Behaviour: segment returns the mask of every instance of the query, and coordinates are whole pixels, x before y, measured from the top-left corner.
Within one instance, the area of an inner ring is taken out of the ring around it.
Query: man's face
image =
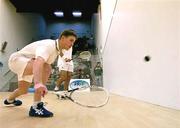
[[[76,39],[74,36],[69,36],[65,37],[67,36],[62,36],[61,39],[61,47],[62,49],[66,49],[67,50],[73,46]]]

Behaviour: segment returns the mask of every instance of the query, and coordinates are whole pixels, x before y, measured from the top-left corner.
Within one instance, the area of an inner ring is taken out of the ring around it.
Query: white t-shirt
[[[56,47],[55,40],[49,39],[43,39],[45,40],[36,41],[32,43],[29,44],[20,50],[21,51],[16,52],[20,55],[23,55],[29,58],[37,58],[39,56],[43,58],[46,62],[46,63],[51,64],[54,62],[58,55],[58,50],[57,52]]]
[[[69,50],[68,50],[63,49],[62,52],[63,54],[62,58],[59,54],[58,59],[57,66],[60,67],[61,67],[66,64],[68,64],[72,66],[73,66],[73,61],[67,62],[66,63],[65,58],[70,59],[72,59],[72,46]]]

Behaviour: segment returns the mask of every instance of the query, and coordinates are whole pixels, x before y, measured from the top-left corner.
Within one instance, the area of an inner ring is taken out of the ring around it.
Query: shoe
[[[59,99],[63,100],[67,100],[68,99],[65,94],[64,96],[62,95],[58,97],[60,98]]]
[[[65,91],[57,91],[59,92],[55,92],[58,98],[58,99],[62,99],[63,100],[67,99],[67,93],[69,92]]]
[[[22,103],[23,102],[19,100],[15,100],[12,102],[8,102],[7,98],[5,101],[4,99],[4,103],[5,105],[9,105],[20,106]]]
[[[59,91],[59,87],[56,86],[54,89],[55,92]]]
[[[41,102],[37,104],[37,108],[34,108],[32,105],[29,112],[29,116],[34,117],[53,117],[53,113],[49,111],[44,107],[44,103],[42,102]]]

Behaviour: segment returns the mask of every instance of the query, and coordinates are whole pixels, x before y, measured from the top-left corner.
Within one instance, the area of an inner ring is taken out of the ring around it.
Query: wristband
[[[44,91],[42,95],[44,98],[44,96],[48,91],[46,86],[40,83],[37,83],[37,85],[36,83],[34,87],[36,91],[37,89],[42,87],[43,89],[44,87]]]

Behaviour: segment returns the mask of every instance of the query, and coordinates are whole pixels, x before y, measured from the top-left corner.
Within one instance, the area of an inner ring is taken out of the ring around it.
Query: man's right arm
[[[45,60],[41,57],[37,57],[33,65],[34,82],[35,84],[34,86],[35,90],[39,92],[44,98],[45,93],[46,95],[48,91],[45,85],[45,83],[43,83],[43,74],[44,76],[43,71],[45,70],[44,68]]]
[[[42,75],[43,76],[42,72],[43,74],[45,61],[42,57],[37,57],[35,60],[33,67],[34,81],[35,84],[40,83],[44,84],[42,79],[43,79]]]

